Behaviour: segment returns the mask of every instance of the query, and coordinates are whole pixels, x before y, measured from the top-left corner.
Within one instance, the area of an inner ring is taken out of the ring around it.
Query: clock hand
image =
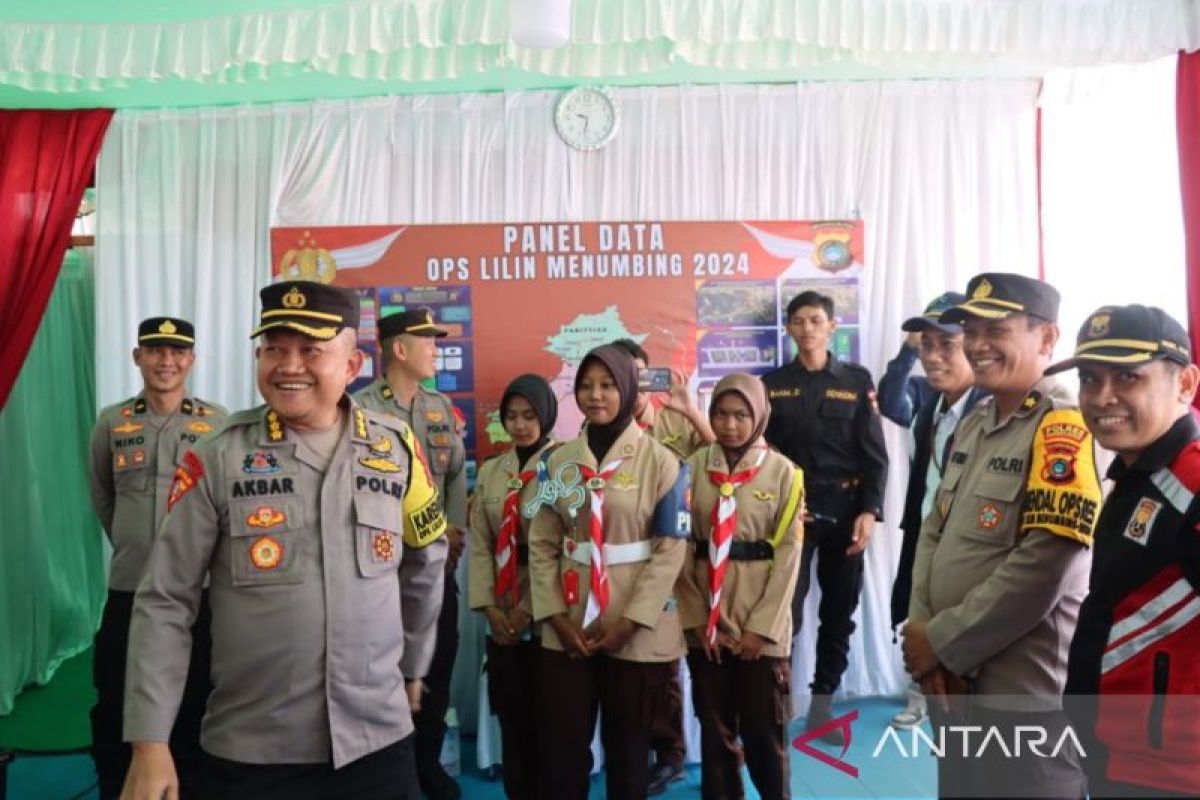
[[[584,123],[583,132],[587,132],[588,127],[590,120],[589,116],[584,114],[576,114],[577,117],[583,119]]]

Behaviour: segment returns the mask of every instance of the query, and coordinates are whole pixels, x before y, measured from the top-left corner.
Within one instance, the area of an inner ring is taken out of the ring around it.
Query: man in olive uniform
[[[141,321],[132,357],[142,376],[143,390],[136,396],[103,409],[92,432],[90,478],[92,503],[113,548],[108,597],[94,646],[93,678],[98,700],[91,713],[93,751],[100,798],[117,798],[130,762],[130,747],[123,742],[121,722],[129,625],[135,591],[146,566],[154,536],[165,513],[168,488],[178,460],[188,448],[219,426],[227,413],[224,408],[186,395],[186,381],[194,362],[194,327],[189,321],[161,315]],[[187,786],[199,756],[200,723],[208,690],[209,633],[207,600],[202,598],[194,632],[196,642],[183,703],[170,743]]]
[[[807,719],[808,730],[819,728],[832,719],[831,700],[847,667],[850,639],[855,627],[852,617],[860,598],[863,574],[863,554],[876,523],[881,521],[888,463],[873,381],[868,370],[857,364],[836,360],[828,348],[836,326],[833,299],[813,291],[805,291],[793,298],[786,309],[785,328],[799,350],[796,360],[764,375],[771,411],[765,439],[803,469],[808,513],[797,585],[792,601],[793,635],[801,629],[814,558],[821,593],[812,702]],[[821,738],[831,743],[842,744],[844,733],[836,727]]]
[[[440,757],[446,729],[445,718],[450,702],[450,683],[458,648],[458,589],[455,572],[463,547],[467,516],[465,450],[450,398],[422,384],[436,374],[436,340],[448,334],[434,324],[431,312],[426,309],[411,309],[380,318],[378,326],[385,375],[354,395],[364,408],[395,416],[410,426],[425,452],[448,523],[447,536],[449,543],[443,601],[437,631],[437,643],[429,673],[410,677],[424,678],[424,693],[419,711],[415,714],[417,767],[422,791],[436,800],[457,798],[462,794],[457,784],[440,765]]]
[[[964,326],[964,349],[979,388],[992,392],[959,424],[932,507],[921,528],[914,564],[908,624],[903,628],[905,664],[928,698],[935,729],[977,726],[981,732],[971,746],[952,738],[939,762],[939,793],[943,796],[1024,796],[1083,797],[1084,789],[1077,738],[1059,746],[1069,731],[1060,700],[1066,676],[1066,654],[1087,585],[1091,541],[1101,499],[1092,440],[1072,394],[1052,379],[1042,377],[1057,340],[1058,291],[1041,281],[1010,273],[984,273],[969,281],[966,301],[942,314],[941,321]],[[1047,758],[1017,745],[1022,728],[1045,734]],[[985,735],[1002,741],[979,746]]]
[[[366,411],[344,393],[364,359],[357,347],[358,300],[355,292],[312,282],[290,281],[264,287],[256,354],[258,387],[267,404],[232,415],[221,430],[183,455],[168,495],[167,512],[134,604],[123,732],[135,751],[123,795],[134,800],[159,800],[178,791],[173,763],[165,743],[177,709],[191,643],[189,631],[206,573],[211,576],[213,686],[203,724],[200,798],[417,798],[408,676],[425,674],[432,652],[446,549],[443,517],[420,450],[410,431],[394,418]]]

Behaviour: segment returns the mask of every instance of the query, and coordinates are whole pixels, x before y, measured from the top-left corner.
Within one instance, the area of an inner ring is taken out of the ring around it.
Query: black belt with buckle
[[[839,489],[845,491],[859,489],[863,484],[863,479],[858,477],[843,479],[815,478],[809,478],[806,476],[805,481],[808,486],[812,488],[824,488]]]
[[[770,541],[764,540],[749,541],[741,540],[736,540],[731,543],[729,556],[731,560],[743,561],[772,560],[774,556],[774,548]],[[697,557],[708,558],[709,540],[696,540],[695,544]]]

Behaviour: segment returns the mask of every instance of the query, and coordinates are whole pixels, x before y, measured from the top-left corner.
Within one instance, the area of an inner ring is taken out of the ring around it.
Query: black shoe
[[[654,796],[664,793],[671,783],[683,780],[684,774],[682,766],[666,763],[658,763],[651,769],[647,789],[647,796]]]
[[[814,694],[807,716],[806,729],[810,731],[823,726],[833,719],[832,710],[832,700],[830,694]],[[840,727],[835,727],[820,736],[820,740],[826,743],[841,746],[845,744],[844,730]]]
[[[418,779],[422,793],[432,800],[459,800],[462,796],[461,789],[457,783],[439,764],[428,770],[419,770]]]

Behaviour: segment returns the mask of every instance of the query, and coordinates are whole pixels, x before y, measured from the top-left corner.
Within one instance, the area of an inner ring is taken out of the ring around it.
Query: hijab
[[[610,373],[617,387],[620,399],[617,415],[610,423],[599,425],[589,422],[585,429],[589,448],[599,462],[632,420],[637,398],[638,368],[632,356],[618,345],[608,344],[592,349],[581,362],[575,377],[574,388],[577,404],[580,384],[586,368],[592,363],[598,362]]]
[[[503,393],[500,405],[500,414],[503,421],[507,405],[512,397],[520,396],[529,402],[539,420],[540,434],[539,439],[533,444],[526,447],[518,446],[514,448],[518,459],[518,468],[524,465],[530,456],[539,450],[551,438],[557,415],[557,400],[550,386],[544,378],[535,374],[522,374],[511,381]]]
[[[737,450],[724,449],[731,471],[749,449],[761,443],[770,414],[770,406],[767,398],[765,386],[759,378],[743,373],[731,373],[720,380],[714,389],[709,410],[710,423],[719,398],[726,393],[735,392],[747,403],[753,416],[753,424],[749,437]]]

